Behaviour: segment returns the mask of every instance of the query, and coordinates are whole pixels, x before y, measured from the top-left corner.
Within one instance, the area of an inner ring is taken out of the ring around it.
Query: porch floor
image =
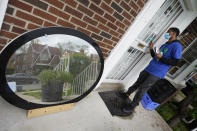
[[[13,106],[9,104],[4,100],[0,96],[0,104],[1,110],[0,117],[3,119],[0,119],[0,131],[45,131],[43,130],[50,131],[65,131],[63,130],[72,131],[145,131],[143,130],[150,131],[170,131],[172,130],[156,111],[149,111],[144,109],[141,104],[136,108],[134,114],[128,117],[123,118],[119,117],[112,117],[110,113],[102,100],[99,95],[97,91],[94,91],[85,98],[79,102],[75,104],[72,110],[68,111],[60,112],[53,114],[33,118],[29,119],[26,118],[26,111]],[[9,119],[11,115],[13,119]]]

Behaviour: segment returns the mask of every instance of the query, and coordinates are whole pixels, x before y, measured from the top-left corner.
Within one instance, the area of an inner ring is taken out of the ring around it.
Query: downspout
[[[6,11],[8,3],[8,0],[0,0],[0,13],[1,11],[0,16],[0,29],[1,29],[4,18]]]

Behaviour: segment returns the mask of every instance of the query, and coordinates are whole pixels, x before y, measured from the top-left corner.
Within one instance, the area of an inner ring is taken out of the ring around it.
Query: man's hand
[[[151,42],[150,44],[149,42],[149,48],[152,49],[153,49],[153,45],[155,45]]]
[[[160,52],[158,53],[156,53],[156,56],[159,60],[162,56]]]

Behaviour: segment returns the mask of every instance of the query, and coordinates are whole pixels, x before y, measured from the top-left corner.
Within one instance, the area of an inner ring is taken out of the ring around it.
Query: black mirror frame
[[[49,27],[45,28],[40,28],[26,32],[23,34],[17,37],[7,44],[0,53],[0,63],[1,61],[0,68],[0,93],[3,98],[11,104],[15,105],[17,107],[27,110],[45,107],[60,105],[65,104],[74,103],[79,101],[88,95],[96,86],[100,80],[103,73],[104,65],[104,60],[103,55],[101,50],[94,40],[85,34],[79,31],[70,28],[60,27]],[[6,75],[5,73],[7,65],[8,62],[10,58],[15,52],[18,49],[23,45],[32,40],[36,38],[41,37],[47,35],[51,35],[53,34],[62,34],[74,36],[82,39],[86,41],[94,47],[94,48],[97,52],[99,56],[101,64],[100,72],[95,82],[84,94],[69,101],[64,102],[55,104],[38,104],[27,101],[18,96],[10,89],[6,79]]]

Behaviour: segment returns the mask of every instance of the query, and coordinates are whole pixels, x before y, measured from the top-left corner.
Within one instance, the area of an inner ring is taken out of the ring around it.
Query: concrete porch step
[[[99,92],[108,91],[120,90],[124,90],[124,86],[120,83],[103,83],[95,90]]]

